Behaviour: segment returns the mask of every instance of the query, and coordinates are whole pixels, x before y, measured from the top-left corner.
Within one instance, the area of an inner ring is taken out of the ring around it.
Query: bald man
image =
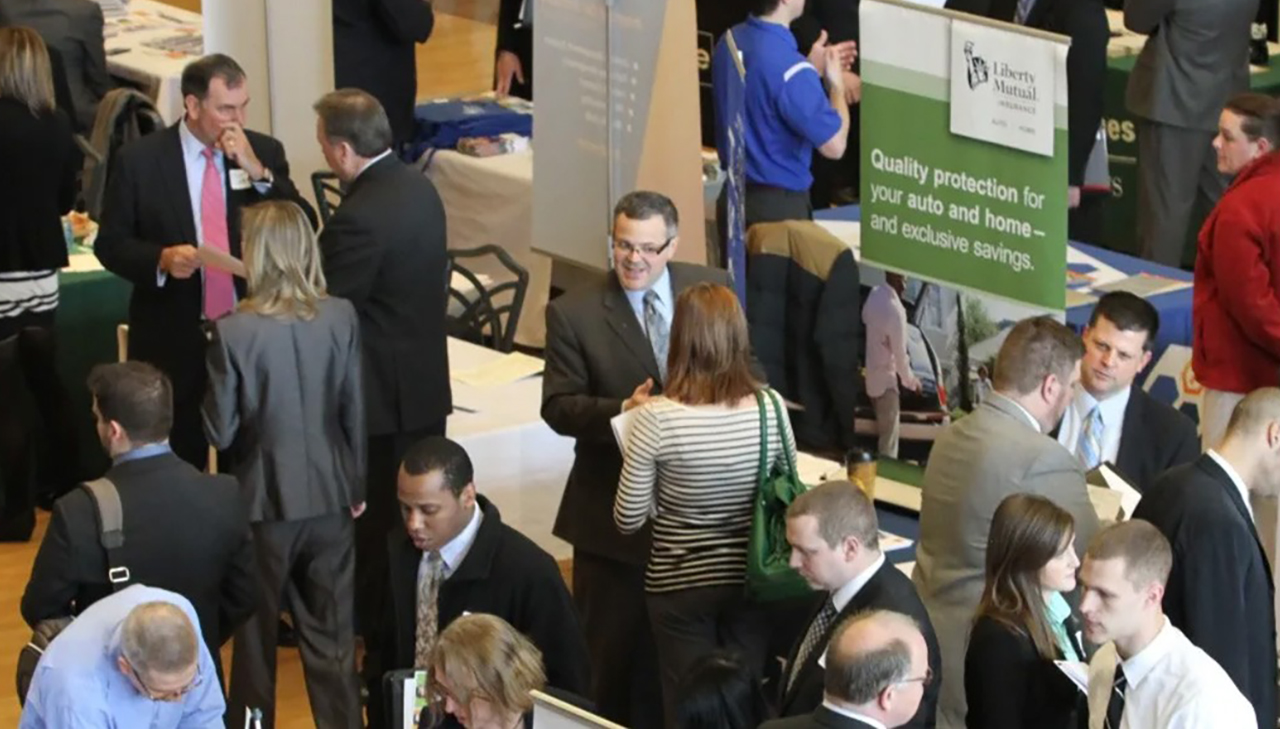
[[[1246,396],[1234,409],[1223,441],[1196,461],[1167,471],[1147,490],[1132,517],[1153,523],[1171,543],[1174,561],[1163,600],[1165,615],[1194,643],[1218,662],[1254,707],[1259,727],[1275,728],[1277,720],[1277,674],[1274,588],[1270,564],[1255,526],[1249,496],[1274,497],[1280,484],[1280,388],[1261,388]]]
[[[825,658],[825,686],[822,704],[811,714],[766,722],[761,729],[891,729],[905,725],[914,717],[922,700],[925,688],[932,681],[926,641],[915,619],[900,613],[880,610],[861,613],[846,620],[836,628],[827,647]]]

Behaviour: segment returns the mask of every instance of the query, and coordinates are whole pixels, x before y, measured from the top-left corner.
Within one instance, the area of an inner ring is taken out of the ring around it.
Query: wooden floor
[[[491,87],[497,0],[435,0],[436,22],[432,38],[416,50],[420,100],[483,91]],[[13,683],[17,653],[30,637],[30,631],[21,618],[19,604],[39,544],[47,524],[48,515],[41,512],[36,534],[28,544],[0,544],[0,727],[17,727],[20,712]],[[299,652],[295,649],[281,649],[278,665],[278,711],[277,726],[281,729],[301,729],[314,727],[303,681]],[[173,5],[198,11],[201,0],[163,0]],[[229,645],[223,652],[223,666],[230,666],[230,649]]]

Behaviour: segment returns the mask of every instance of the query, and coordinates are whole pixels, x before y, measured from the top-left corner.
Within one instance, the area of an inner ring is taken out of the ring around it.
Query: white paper
[[[451,373],[452,379],[474,387],[487,388],[504,386],[541,373],[545,366],[544,360],[518,352],[512,352],[485,364]]]
[[[904,537],[880,530],[879,535],[880,550],[884,553],[910,548],[914,543],[913,541]]]
[[[616,441],[620,452],[625,453],[625,446],[628,434],[632,423],[634,419],[634,410],[630,410],[621,413],[611,418],[610,423]]]
[[[1055,660],[1054,663],[1072,682],[1082,693],[1088,695],[1088,673],[1089,667],[1087,663],[1082,662]]]
[[[1124,519],[1130,518],[1142,497],[1124,478],[1112,470],[1105,462],[1098,469],[1110,489],[1119,493]]]
[[[69,263],[67,267],[61,270],[68,273],[83,273],[100,271],[104,270],[99,260],[92,254],[73,254],[68,257]]]
[[[951,71],[950,132],[954,134],[1049,157],[1054,155],[1054,118],[1057,42],[1002,28],[976,24],[956,19],[951,22]]]
[[[915,561],[898,563],[894,566],[907,577],[911,577],[915,566]]]

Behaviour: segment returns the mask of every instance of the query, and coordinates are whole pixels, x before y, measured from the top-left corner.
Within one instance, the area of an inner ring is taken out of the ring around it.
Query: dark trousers
[[[746,599],[743,586],[716,586],[689,589],[648,595],[646,600],[656,646],[663,693],[663,702],[667,729],[676,729],[680,687],[689,677],[690,670],[699,659],[718,650],[724,650],[738,655],[757,676],[762,672],[770,635],[764,613],[760,607]]]
[[[657,729],[662,726],[661,696],[655,649],[644,601],[644,568],[575,549],[573,565],[573,597],[582,619],[593,675],[592,697],[598,714],[631,729]]]
[[[791,220],[813,220],[813,208],[808,192],[795,191],[763,185],[748,184],[744,197],[744,232],[756,223],[779,222]],[[720,261],[708,261],[708,265],[727,268],[727,187],[724,187],[717,200],[716,222],[719,238],[719,249]]]
[[[446,421],[442,421],[417,431],[370,436],[368,442],[366,492],[367,506],[365,513],[356,521],[355,532],[356,556],[355,574],[356,594],[356,621],[367,652],[380,647],[378,626],[382,618],[388,591],[388,535],[400,519],[397,495],[397,478],[401,462],[407,449],[423,437],[445,435]]]
[[[252,527],[262,595],[255,614],[236,631],[231,671],[229,708],[231,721],[237,725],[247,707],[262,709],[264,728],[274,727],[278,624],[282,601],[286,599],[298,638],[307,689],[315,725],[324,729],[360,729],[363,724],[355,662],[353,618],[354,530],[351,514],[345,512],[296,521],[254,523]]]
[[[1189,257],[1193,260],[1194,241],[1206,216],[1227,188],[1227,178],[1217,171],[1216,155],[1212,146],[1215,132],[1181,128],[1145,120],[1138,120],[1138,176],[1137,215],[1139,254],[1142,258],[1175,267],[1180,266]]]

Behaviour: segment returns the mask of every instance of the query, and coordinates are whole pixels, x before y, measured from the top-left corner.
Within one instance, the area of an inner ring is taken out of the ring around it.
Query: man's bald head
[[[915,715],[923,695],[923,687],[929,681],[927,646],[918,624],[909,616],[889,611],[871,611],[856,615],[840,624],[833,633],[828,647],[825,677],[825,690],[827,697],[878,720],[891,727],[905,723]]]
[[[1228,435],[1252,436],[1261,432],[1271,423],[1280,422],[1280,388],[1266,387],[1255,390],[1248,395],[1235,407],[1229,421],[1227,431]]]
[[[1215,446],[1215,450],[1230,463],[1250,490],[1265,495],[1273,495],[1280,491],[1280,388],[1268,387],[1255,390],[1246,396],[1233,410],[1223,441]]]

